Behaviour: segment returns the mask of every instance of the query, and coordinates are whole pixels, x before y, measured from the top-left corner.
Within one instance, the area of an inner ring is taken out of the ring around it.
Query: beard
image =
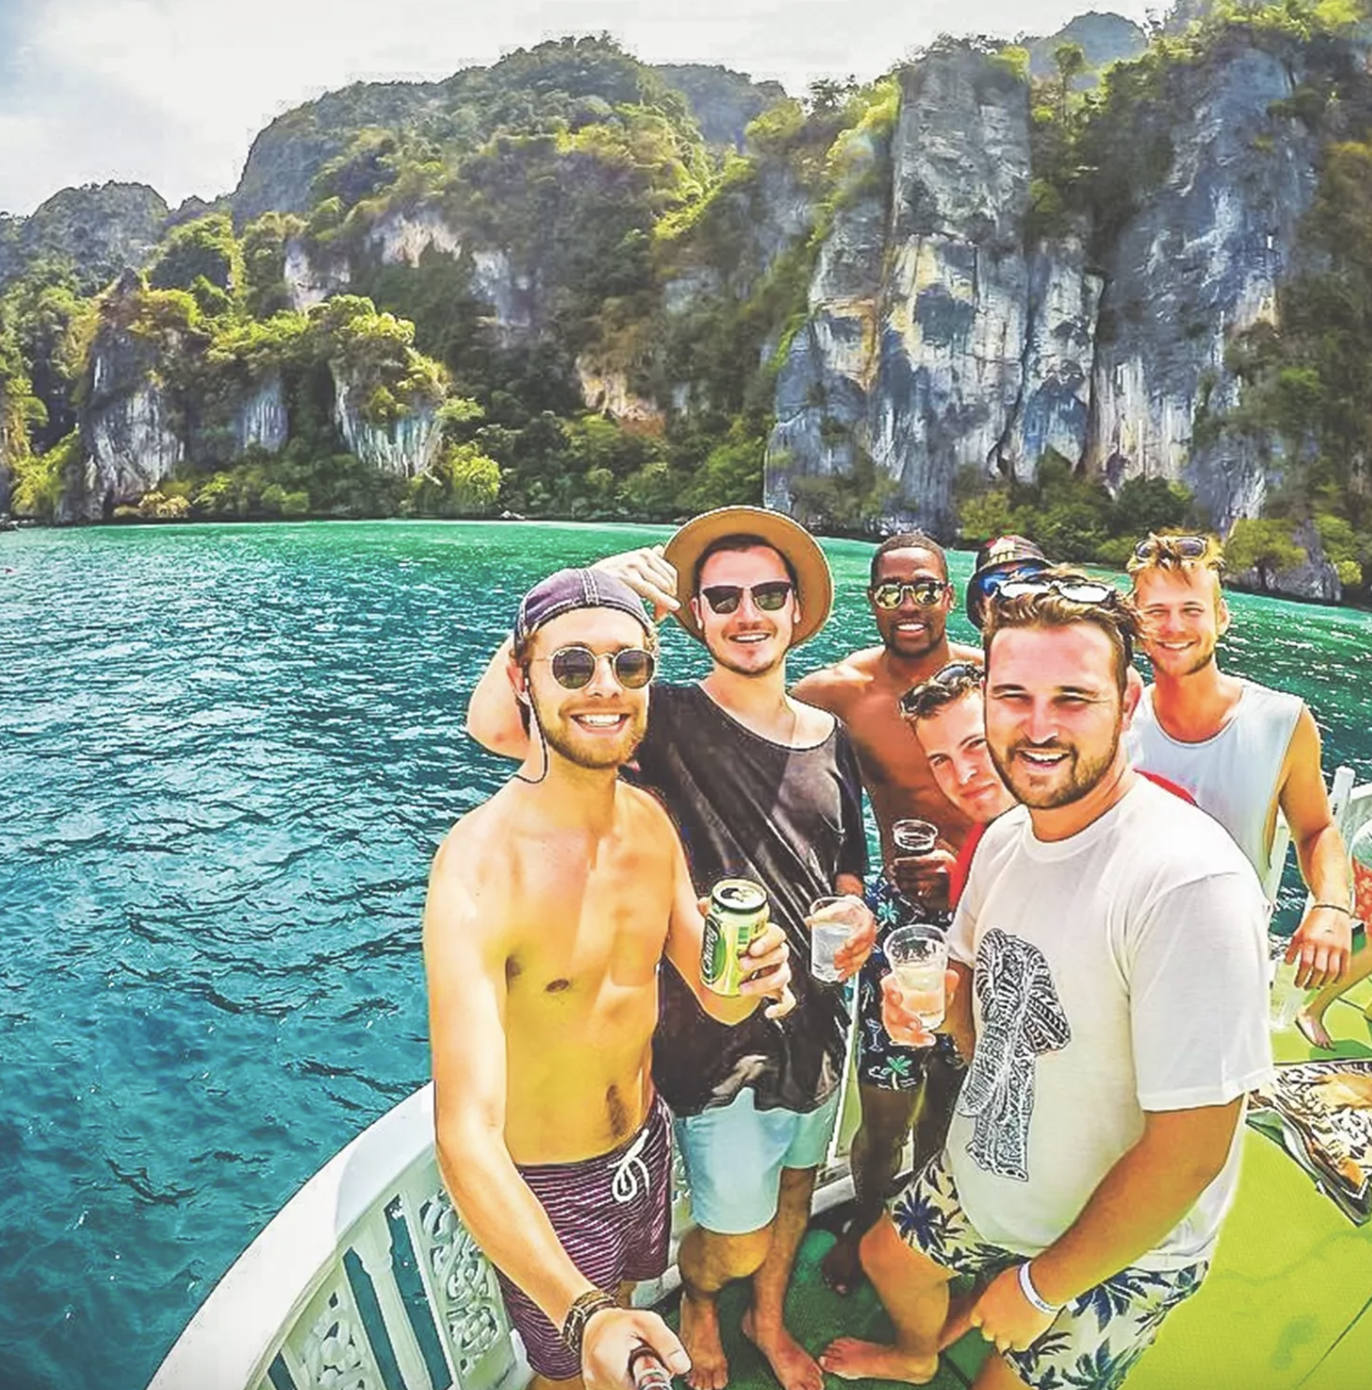
[[[909,658],[920,657],[935,649],[945,639],[946,623],[935,625],[930,619],[921,617],[925,625],[924,632],[916,634],[899,634],[895,621],[881,628],[880,633],[885,650],[895,657]]]
[[[614,737],[584,732],[570,717],[546,722],[540,714],[536,720],[548,749],[576,767],[591,770],[603,770],[619,768],[631,760],[646,732],[647,716],[646,704],[628,712],[627,724]]]
[[[725,636],[721,635],[707,645],[707,649],[714,661],[729,671],[742,676],[761,676],[769,673],[784,663],[787,653],[786,648],[775,641],[767,647],[773,654],[760,661],[756,657],[757,648],[738,648]],[[775,637],[775,629],[766,634],[770,637]],[[750,650],[754,655],[750,658],[747,654]]]
[[[1206,649],[1199,648],[1187,657],[1185,666],[1173,671],[1167,663],[1163,663],[1163,669],[1167,671],[1175,678],[1189,677],[1205,669],[1216,661],[1217,644],[1213,643]],[[1158,660],[1149,653],[1155,667],[1159,665]]]
[[[1107,750],[1091,757],[1076,746],[1064,743],[1036,744],[1028,740],[1020,740],[1003,749],[987,745],[994,763],[1004,782],[1019,802],[1032,809],[1054,809],[1071,804],[1083,798],[1099,784],[1114,763],[1119,746],[1120,729],[1117,725]],[[1040,771],[1033,769],[1017,755],[1026,750],[1043,753],[1065,753],[1067,758],[1053,768]]]

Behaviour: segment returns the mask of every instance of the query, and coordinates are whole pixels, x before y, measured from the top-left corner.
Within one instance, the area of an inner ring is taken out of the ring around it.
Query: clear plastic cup
[[[914,818],[900,818],[892,824],[892,843],[903,855],[918,856],[929,854],[936,848],[939,836],[938,827],[930,822]]]
[[[838,982],[841,977],[835,963],[835,955],[864,920],[866,911],[864,904],[854,895],[820,897],[812,903],[806,919],[811,935],[811,973],[816,979],[830,983]]]
[[[947,944],[943,932],[937,927],[926,924],[913,924],[895,930],[887,937],[883,948],[906,1009],[918,1017],[926,1030],[931,1032],[943,1022],[946,1009]],[[891,1033],[893,1040],[910,1045],[919,1045],[923,1040]]]
[[[1291,1028],[1308,992],[1297,986],[1295,980],[1298,966],[1295,962],[1287,963],[1284,958],[1290,939],[1269,935],[1270,968],[1269,1021],[1271,1031],[1278,1032]]]

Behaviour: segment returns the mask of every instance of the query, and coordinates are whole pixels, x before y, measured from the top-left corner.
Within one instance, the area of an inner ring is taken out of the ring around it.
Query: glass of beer
[[[861,900],[851,895],[818,897],[811,905],[806,920],[811,932],[811,972],[816,979],[830,983],[839,982],[840,975],[835,963],[835,955],[864,920],[866,909]]]
[[[900,818],[892,824],[892,842],[903,854],[917,857],[931,853],[936,848],[939,835],[938,827],[930,822],[914,818]]]
[[[883,949],[899,988],[904,1007],[919,1018],[925,1029],[931,1032],[943,1021],[945,1014],[945,975],[948,957],[946,939],[939,929],[931,925],[917,923],[894,930],[885,941]],[[913,1038],[892,1033],[893,1040],[908,1045],[922,1045]]]

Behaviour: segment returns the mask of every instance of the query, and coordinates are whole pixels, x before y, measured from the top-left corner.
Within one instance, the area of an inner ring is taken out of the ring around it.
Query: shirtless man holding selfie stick
[[[618,777],[644,736],[657,635],[633,591],[606,573],[564,569],[530,590],[520,606],[508,677],[537,737],[521,769],[495,796],[456,823],[434,860],[424,922],[438,1160],[443,1179],[470,1233],[497,1268],[509,1313],[536,1374],[534,1384],[622,1390],[645,1347],[673,1373],[686,1374],[691,1360],[657,1314],[620,1307],[633,1281],[658,1276],[666,1266],[670,1228],[671,1127],[650,1077],[660,962],[668,959],[707,1015],[725,1026],[741,1024],[769,997],[768,1018],[792,1008],[786,935],[772,924],[747,947],[740,993],[731,998],[703,987],[701,977],[702,916],[677,833],[657,801]]]

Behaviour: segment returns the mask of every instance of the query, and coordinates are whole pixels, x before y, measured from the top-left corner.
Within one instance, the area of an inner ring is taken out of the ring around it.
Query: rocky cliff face
[[[705,139],[714,145],[729,145],[742,150],[745,127],[773,102],[784,99],[786,95],[784,88],[774,80],[755,83],[746,75],[716,65],[686,64],[682,65],[658,65],[654,70],[667,86],[679,92],[685,97]]]
[[[1199,417],[1232,409],[1238,402],[1238,383],[1225,364],[1225,349],[1235,334],[1274,313],[1277,286],[1292,264],[1299,226],[1314,193],[1320,142],[1299,119],[1271,115],[1272,104],[1290,97],[1304,75],[1268,53],[1239,47],[1191,74],[1183,118],[1172,135],[1176,158],[1163,184],[1123,230],[1105,265],[1108,282],[1101,304],[1109,329],[1097,338],[1092,384],[1095,423],[1086,453],[1088,466],[1114,484],[1130,476],[1159,476],[1186,482],[1221,531],[1238,518],[1259,515],[1265,495],[1269,440],[1228,436],[1212,444],[1194,438]]]
[[[43,258],[69,262],[76,270],[82,288],[88,292],[104,286],[128,266],[141,265],[159,239],[169,215],[167,204],[152,188],[142,184],[112,182],[62,190],[43,203],[27,218],[10,220],[5,237],[0,238],[0,286]]]
[[[764,493],[770,505],[790,509],[795,476],[848,472],[863,455],[895,487],[884,519],[893,524],[916,522],[946,533],[952,526],[952,484],[960,467],[1016,467],[1015,444],[1058,428],[1063,342],[1043,315],[1068,303],[1077,310],[1092,297],[1051,262],[1032,268],[1023,248],[1022,226],[1030,193],[1028,89],[1003,68],[971,50],[937,54],[905,74],[900,115],[890,146],[891,193],[884,198],[873,168],[852,170],[857,196],[841,201],[810,287],[811,319],[791,344],[777,381],[777,428],[769,444]],[[869,156],[875,167],[884,155],[874,147]]]
[[[1234,407],[1239,387],[1224,358],[1233,336],[1274,311],[1277,285],[1292,264],[1300,221],[1310,204],[1318,168],[1319,138],[1278,106],[1305,80],[1301,69],[1254,47],[1233,46],[1183,74],[1171,116],[1173,157],[1162,181],[1101,253],[1087,254],[1087,226],[1027,247],[1025,220],[1032,174],[1026,90],[992,58],[969,50],[936,51],[905,74],[899,122],[890,145],[890,198],[869,193],[840,208],[823,247],[810,292],[810,318],[791,343],[780,371],[765,487],[768,504],[790,509],[796,476],[852,473],[864,455],[892,487],[881,521],[887,527],[915,522],[949,534],[953,480],[961,469],[1028,480],[1049,449],[1118,487],[1127,477],[1160,477],[1186,483],[1220,529],[1262,511],[1273,441],[1196,430],[1206,417]]]
[[[185,455],[180,414],[155,372],[156,354],[151,345],[108,315],[98,332],[90,352],[87,400],[78,420],[84,457],[75,477],[70,477],[54,518],[60,523],[107,519],[118,504],[134,503],[172,474]],[[128,276],[115,295],[134,293],[138,285]]]
[[[360,411],[355,384],[334,364],[332,368],[335,388],[334,421],[349,450],[363,462],[393,475],[408,478],[426,470],[433,461],[441,441],[441,427],[434,404],[419,403],[389,425],[377,425],[366,420]]]
[[[415,127],[441,110],[443,86],[435,82],[358,83],[293,109],[274,120],[253,141],[238,185],[230,197],[235,221],[241,226],[268,211],[307,212],[312,204],[311,185],[324,164],[344,150],[355,135],[370,126],[401,130]]]

